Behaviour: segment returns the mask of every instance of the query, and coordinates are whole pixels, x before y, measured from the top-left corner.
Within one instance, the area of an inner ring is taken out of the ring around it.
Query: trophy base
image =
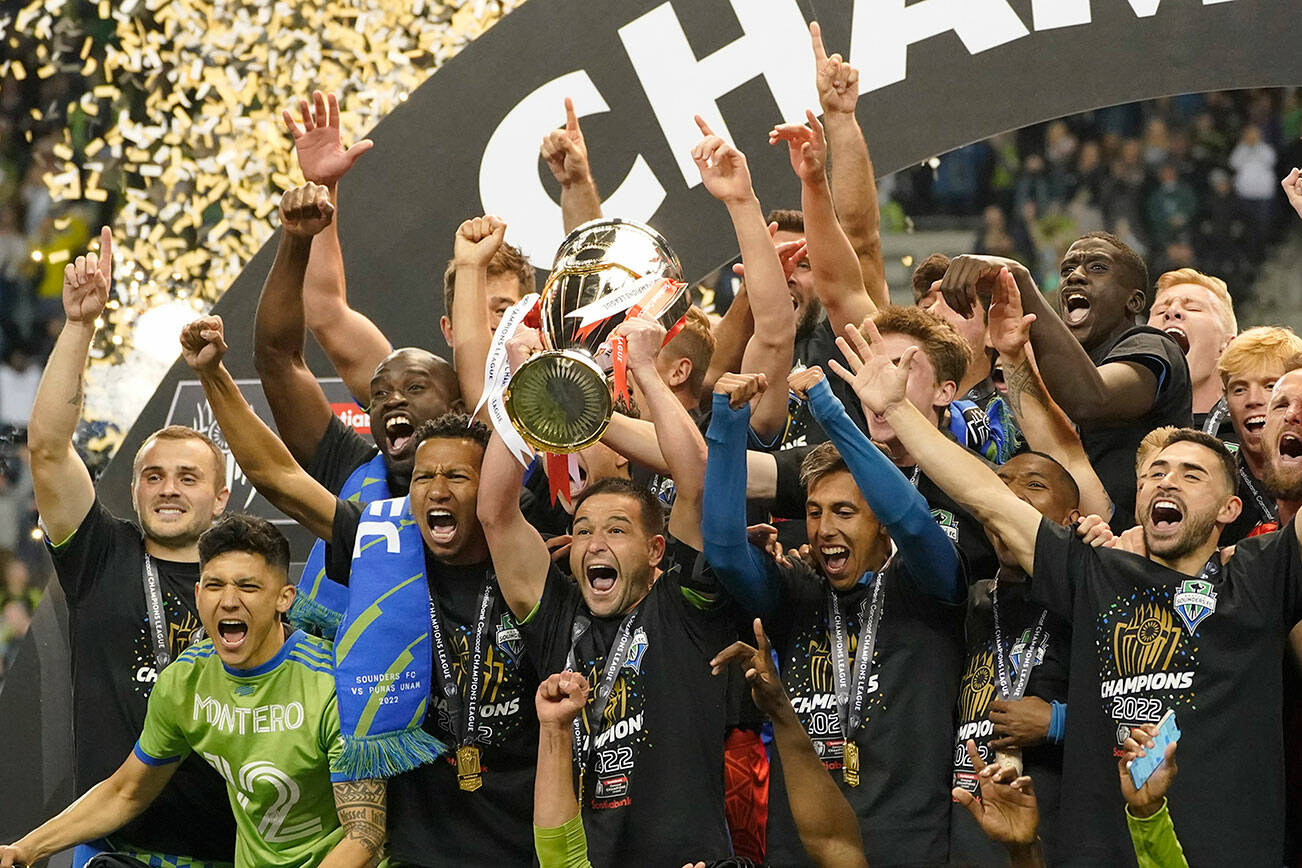
[[[570,349],[540,352],[527,360],[512,375],[503,396],[507,415],[524,440],[535,449],[560,454],[576,453],[598,441],[608,425],[612,411],[612,399],[605,372],[585,354]]]

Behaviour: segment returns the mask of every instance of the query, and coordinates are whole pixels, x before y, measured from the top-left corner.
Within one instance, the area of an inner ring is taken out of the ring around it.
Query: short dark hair
[[[805,234],[805,225],[802,211],[794,209],[775,209],[770,211],[766,218],[766,223],[778,223],[778,231],[785,231],[800,234]]]
[[[1169,435],[1162,447],[1163,450],[1179,442],[1190,442],[1205,447],[1216,454],[1220,462],[1228,486],[1231,493],[1237,492],[1238,459],[1236,454],[1230,451],[1220,439],[1199,430],[1191,428],[1178,428]]]
[[[242,513],[226,513],[198,538],[198,548],[201,567],[217,556],[230,552],[241,552],[259,555],[274,569],[288,576],[290,561],[290,549],[288,541],[282,532],[268,521],[262,518]]]
[[[506,274],[513,274],[518,278],[521,299],[536,289],[536,275],[534,267],[520,249],[504,241],[487,264],[487,276],[494,277]],[[449,260],[444,272],[444,288],[443,292],[445,307],[444,313],[451,319],[453,302],[455,294],[455,280],[456,266],[454,260]]]
[[[914,268],[911,278],[911,282],[915,305],[930,292],[931,285],[942,278],[948,269],[951,261],[949,256],[935,251]]]
[[[1034,455],[1051,463],[1059,470],[1063,480],[1067,486],[1075,505],[1079,508],[1080,500],[1080,492],[1078,484],[1071,473],[1058,459],[1047,453],[1029,449],[1017,454]],[[1014,455],[1009,460],[1018,456]]]
[[[415,450],[427,440],[436,439],[469,440],[478,444],[485,451],[491,436],[491,432],[487,425],[463,413],[448,412],[434,419],[423,422],[412,434]]]
[[[1092,231],[1082,235],[1076,240],[1097,239],[1102,240],[1113,246],[1118,252],[1116,260],[1123,273],[1128,279],[1124,281],[1128,288],[1143,290],[1145,296],[1145,310],[1151,305],[1154,293],[1150,289],[1150,279],[1147,267],[1142,257],[1132,248],[1116,235],[1101,231]]]
[[[659,500],[649,487],[624,477],[605,477],[584,488],[577,497],[574,503],[574,514],[576,515],[584,502],[591,497],[599,495],[617,495],[631,498],[638,503],[642,527],[648,535],[663,534],[665,527],[665,512]]]

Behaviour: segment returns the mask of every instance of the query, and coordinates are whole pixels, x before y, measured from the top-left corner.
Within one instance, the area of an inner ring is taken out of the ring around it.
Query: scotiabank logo
[[[331,403],[332,410],[344,424],[354,429],[358,434],[370,435],[370,422],[369,415],[352,403]]]

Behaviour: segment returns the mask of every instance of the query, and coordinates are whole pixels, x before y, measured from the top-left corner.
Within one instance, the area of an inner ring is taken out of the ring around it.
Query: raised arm
[[[834,444],[873,513],[887,530],[916,585],[930,595],[951,602],[961,602],[966,596],[966,584],[953,543],[932,517],[926,500],[908,480],[850,419],[818,367],[812,367],[793,376],[793,388],[807,391],[811,412]]]
[[[1111,517],[1113,505],[1085,452],[1077,431],[1060,407],[1049,397],[1034,361],[1028,351],[1030,327],[1036,318],[1034,314],[1023,314],[1020,292],[1010,271],[1001,269],[988,314],[990,340],[1000,355],[1007,385],[1007,401],[1030,448],[1050,455],[1068,470],[1080,490],[1080,513]]]
[[[1097,367],[1039,290],[1026,267],[1012,260],[985,256],[964,255],[954,258],[941,282],[941,289],[951,307],[965,315],[972,313],[978,281],[995,279],[1001,268],[1007,268],[1016,280],[1026,311],[1036,317],[1030,331],[1032,347],[1049,393],[1075,424],[1128,421],[1141,417],[1151,409],[1156,398],[1157,378],[1150,369],[1136,362],[1113,362]]]
[[[866,289],[856,253],[838,220],[826,174],[827,146],[822,126],[812,111],[806,111],[808,126],[799,124],[782,124],[770,131],[770,145],[782,140],[787,143],[792,166],[802,183],[802,202],[808,251],[817,295],[827,312],[829,320],[838,334],[847,325],[857,325],[877,309]]]
[[[506,224],[497,217],[485,216],[464,221],[458,228],[454,241],[455,291],[451,311],[453,361],[463,401],[470,409],[479,402],[484,388],[484,369],[492,339],[487,296],[488,264],[503,242]]]
[[[567,863],[555,860],[553,851],[565,848],[568,842],[562,830],[579,817],[580,809],[574,788],[572,766],[573,745],[572,724],[587,703],[589,685],[581,674],[566,671],[552,674],[539,685],[535,698],[536,712],[540,727],[534,790],[533,822],[541,868],[560,868]],[[581,822],[576,831],[582,836]]]
[[[369,400],[369,384],[375,368],[391,350],[388,340],[369,318],[350,307],[347,300],[343,258],[336,222],[332,222],[314,239],[303,288],[303,300],[307,325],[356,400],[364,406]],[[338,183],[360,156],[372,147],[370,139],[364,139],[345,149],[341,141],[339,105],[335,94],[324,95],[316,90],[311,108],[305,100],[300,100],[301,129],[287,110],[282,113],[286,128],[293,137],[299,164],[306,180],[327,187],[332,202],[338,203]]]
[[[741,370],[747,345],[754,332],[755,325],[744,280],[745,274],[744,264],[738,263],[733,265],[733,270],[743,281],[726,312],[714,328],[715,347],[702,388],[701,410],[708,408],[710,400],[709,395],[718,377],[727,372]],[[807,248],[803,238],[775,245],[785,278],[789,281],[793,273],[806,259]],[[778,223],[769,223],[768,228],[771,239],[778,230]]]
[[[751,399],[766,386],[762,375],[729,374],[720,377],[714,388],[712,417],[706,436],[708,451],[701,522],[702,550],[720,583],[733,599],[748,613],[764,616],[773,610],[778,598],[778,578],[773,561],[750,544],[747,537],[746,494],[746,445]]]
[[[760,621],[756,619],[753,625],[756,643],[753,647],[739,640],[709,662],[715,675],[731,662],[737,663],[744,671],[755,705],[772,721],[775,746],[781,758],[787,796],[800,840],[815,865],[831,868],[868,868],[857,816],[815,752],[809,736],[786,695],[772,657],[771,646]]]
[[[551,556],[540,534],[528,523],[520,509],[519,500],[524,470],[495,431],[485,452],[480,477],[477,504],[477,514],[485,535],[499,587],[505,601],[517,619],[525,619],[541,599],[551,562]],[[508,358],[513,371],[528,358],[530,346],[538,343],[537,331],[521,327],[507,343]]]
[[[949,439],[907,400],[905,393],[908,376],[918,347],[908,347],[896,365],[879,347],[882,339],[874,324],[870,321],[865,324],[868,341],[855,329],[849,327],[837,343],[849,366],[849,370],[834,360],[829,363],[833,370],[850,384],[866,409],[885,418],[908,453],[914,457],[923,473],[986,527],[997,533],[1026,572],[1032,573],[1036,537],[1041,517],[1035,508],[1019,498],[976,456]]]
[[[665,338],[665,330],[656,321],[643,317],[626,319],[615,331],[627,339],[628,367],[641,391],[653,421],[658,445],[675,485],[676,495],[667,526],[671,535],[699,551],[701,547],[701,508],[706,462],[705,444],[696,424],[662,378],[656,366],[656,360]]]
[[[600,196],[590,170],[587,147],[571,98],[565,98],[566,125],[562,128],[550,131],[543,139],[540,152],[556,180],[561,184],[561,205],[564,229],[567,234],[580,224],[602,217]]]
[[[334,210],[327,189],[321,185],[311,183],[285,192],[281,199],[280,212],[283,230],[276,256],[259,298],[254,324],[254,361],[276,425],[294,459],[303,466],[310,464],[332,416],[331,407],[318,381],[305,362],[304,276],[315,238],[332,222]]]
[[[857,120],[855,109],[859,93],[859,72],[842,59],[839,54],[827,55],[817,22],[811,22],[810,29],[816,64],[816,80],[828,143],[833,156],[831,170],[831,189],[840,221],[857,257],[865,289],[873,304],[879,308],[890,305],[880,236],[880,217],[875,176],[866,141]]]
[[[744,373],[763,373],[771,386],[759,398],[752,412],[751,427],[763,440],[782,434],[787,418],[787,398],[785,379],[791,368],[795,335],[795,324],[783,270],[765,224],[759,202],[754,193],[745,157],[741,152],[713,133],[698,115],[697,123],[706,137],[693,148],[692,154],[707,190],[726,205],[737,235],[746,275],[748,299],[754,320],[754,331],[746,345],[742,368]]]
[[[320,538],[330,540],[337,498],[317,482],[297,463],[287,447],[256,415],[221,361],[226,351],[221,316],[207,316],[189,323],[181,333],[182,356],[198,376],[208,401],[235,460],[256,489],[274,506]]]
[[[82,410],[84,373],[96,322],[106,304],[111,283],[112,243],[110,228],[102,228],[99,253],[90,252],[65,266],[62,296],[66,321],[44,369],[30,416],[28,435],[35,498],[42,525],[50,541],[57,546],[76,531],[94,503],[95,494],[91,475],[74,448],[73,439]]]
[[[11,845],[0,847],[0,866],[30,865],[77,844],[102,838],[122,827],[143,812],[168,783],[178,766],[177,762],[156,765],[145,763],[133,753],[111,776],[93,787],[84,795],[59,814]]]
[[[344,837],[339,840],[320,864],[320,868],[373,868],[383,857],[387,820],[387,783],[383,778],[352,781],[335,782],[332,786],[339,821],[344,830]]]

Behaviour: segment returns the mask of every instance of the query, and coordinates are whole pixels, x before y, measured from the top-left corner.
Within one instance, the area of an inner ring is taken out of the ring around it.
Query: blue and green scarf
[[[298,582],[298,593],[288,613],[288,618],[292,626],[327,639],[334,639],[348,605],[349,595],[348,589],[327,577],[325,563],[325,541],[318,539],[313,545]],[[369,461],[356,468],[346,480],[339,493],[341,499],[364,504],[392,497],[387,480],[387,467],[383,454],[379,453]]]
[[[423,540],[411,512],[408,497],[370,502],[360,518],[352,559],[347,609],[334,642],[336,691],[343,743],[341,754],[330,766],[334,781],[390,777],[438,759],[449,747],[420,728],[427,710],[433,673],[430,628],[430,602]]]

